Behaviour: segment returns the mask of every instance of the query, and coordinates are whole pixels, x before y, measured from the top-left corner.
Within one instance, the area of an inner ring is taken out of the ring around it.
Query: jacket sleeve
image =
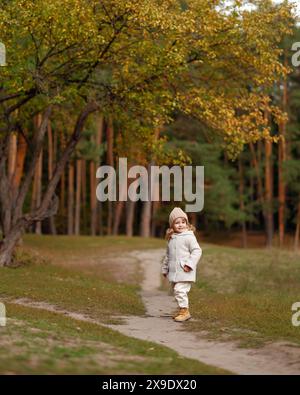
[[[163,274],[167,274],[169,270],[168,264],[169,260],[168,247],[167,247],[165,256],[164,257],[162,261],[161,273]]]
[[[196,237],[193,234],[189,241],[189,246],[190,256],[187,258],[181,259],[180,263],[183,268],[185,265],[189,267],[193,270],[195,270],[200,259],[202,255],[202,250],[200,246],[197,241]]]

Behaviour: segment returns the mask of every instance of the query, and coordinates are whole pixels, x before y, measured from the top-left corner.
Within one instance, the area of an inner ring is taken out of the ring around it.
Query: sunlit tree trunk
[[[274,231],[273,214],[273,178],[272,173],[273,169],[271,160],[272,152],[272,142],[268,140],[265,140],[265,190],[266,212],[266,220],[267,242],[267,246],[270,247],[272,246],[273,235]]]
[[[136,202],[134,201],[129,200],[129,196],[128,199],[126,203],[126,236],[130,237],[133,236],[134,232],[134,224],[135,212]],[[135,180],[131,178],[131,179],[128,180],[128,190],[130,185],[130,184]],[[129,173],[129,169],[134,165],[130,162],[129,164],[128,162],[128,171]]]
[[[263,185],[260,173],[259,165],[257,159],[255,148],[252,142],[250,142],[249,145],[251,153],[253,166],[254,166],[257,182],[257,193],[258,199],[261,205],[264,220],[264,224],[265,234],[266,236],[266,222],[267,224],[266,217],[265,205],[264,194]]]
[[[285,215],[286,193],[286,189],[284,173],[283,169],[286,158],[286,145],[285,141],[286,135],[286,121],[281,121],[279,127],[279,134],[280,138],[278,148],[278,201],[279,207],[278,212],[279,234],[279,247],[282,247],[284,243],[285,225]],[[287,111],[287,79],[285,78],[283,82],[283,86],[282,107],[283,111]],[[285,51],[285,64],[287,64],[286,53]]]
[[[65,185],[66,181],[65,172],[64,170],[61,177],[60,186],[60,211],[62,216],[66,215],[65,214]]]
[[[151,232],[151,236],[154,237],[156,236],[156,232],[157,222],[155,218],[156,213],[158,210],[160,206],[160,201],[153,201],[152,204],[152,219]],[[155,187],[158,188],[159,186],[159,185]]]
[[[252,174],[252,172],[249,177],[250,179],[250,193],[251,207],[253,207],[254,199],[254,178]],[[249,223],[249,230],[253,231],[253,222],[250,218]],[[251,166],[253,164],[252,159],[250,162]]]
[[[114,165],[113,150],[113,137],[114,139],[113,121],[111,115],[108,120],[108,124],[106,129],[107,147],[107,163],[110,167]],[[108,200],[108,208],[107,229],[107,235],[111,235],[112,231],[113,211],[113,202],[112,202]]]
[[[37,208],[41,204],[42,182],[42,170],[43,154],[43,150],[41,150],[35,167],[33,186],[32,199],[31,211],[32,211]],[[41,221],[37,221],[35,224],[35,233],[37,234],[41,234]],[[40,128],[41,122],[41,114],[38,114],[36,120],[36,129]]]
[[[80,233],[80,223],[81,203],[81,188],[82,168],[82,160],[77,158],[76,163],[76,187],[75,194],[76,198],[75,205],[75,235],[79,235]]]
[[[243,215],[245,213],[244,194],[244,182],[243,165],[241,157],[240,156],[238,161],[239,177],[239,200],[240,210]],[[247,235],[246,222],[244,219],[241,221],[242,227],[242,244],[244,248],[247,248]]]
[[[115,207],[115,211],[113,229],[113,233],[114,235],[118,235],[119,231],[119,228],[122,216],[124,205],[125,202],[121,200],[118,200],[116,203]],[[124,189],[119,192],[125,196],[124,186],[122,183],[123,188]]]
[[[113,225],[113,234],[115,235],[119,234],[119,229],[124,209],[125,205],[125,201],[127,200],[127,182],[121,182],[120,188],[119,185],[117,189],[118,191],[118,198],[116,203],[115,204],[114,218]],[[123,178],[123,174],[121,174],[118,170],[118,165],[117,167],[117,179],[119,180]],[[119,133],[118,139],[117,137],[116,144],[118,145],[120,135]],[[127,178],[127,173],[126,176]]]
[[[68,168],[68,235],[73,235],[74,231],[74,166],[73,162],[70,162]]]
[[[68,178],[65,173],[66,173],[64,168],[61,178],[60,183],[60,212],[63,217],[65,216],[66,212],[65,199],[66,201],[66,182]],[[60,146],[62,150],[65,148],[65,140],[64,135],[62,131],[61,130],[59,134]],[[54,146],[55,154],[55,158],[57,158],[57,133],[55,133],[55,142]]]
[[[49,119],[47,128],[48,134],[48,178],[50,181],[53,175],[54,152],[53,141],[53,136],[51,122]],[[56,234],[55,220],[55,216],[50,216],[52,217],[49,217],[50,230],[51,234]]]
[[[155,165],[154,159],[149,163],[148,168],[148,179],[149,197],[148,201],[144,202],[143,203],[141,217],[140,231],[140,235],[143,237],[150,237],[151,233],[152,208],[151,194],[150,192],[155,186],[151,184],[151,166]],[[161,127],[157,127],[154,132],[154,138],[156,141],[159,137]]]
[[[9,139],[10,139],[9,144],[9,149],[8,168],[8,172],[9,182],[12,182],[15,172],[16,167],[17,153],[17,137],[15,133],[11,133]]]
[[[87,228],[87,206],[86,195],[87,197],[86,190],[86,160],[84,159],[82,159],[82,169],[81,167],[82,173],[81,179],[82,195],[82,208],[83,230],[84,234],[86,234]]]
[[[17,153],[16,163],[14,176],[13,181],[13,188],[14,192],[13,195],[15,199],[16,190],[17,191],[18,190],[23,174],[24,169],[24,165],[27,149],[27,144],[25,139],[22,133],[21,132],[18,136]]]
[[[126,236],[130,237],[133,236],[133,232],[134,216],[136,202],[129,200],[126,203]]]
[[[141,237],[150,237],[151,219],[151,211],[152,203],[149,199],[149,201],[143,202],[142,210],[141,215],[140,233]]]
[[[95,229],[97,235],[97,231],[101,236],[103,233],[103,203],[98,200],[95,196],[96,199],[96,203],[95,220],[96,224]],[[104,122],[104,118],[102,114],[99,114],[97,118],[97,126],[96,141],[96,145],[98,149],[99,149],[102,143],[103,136]],[[95,164],[95,168],[96,166],[95,173],[97,168],[101,163],[101,158],[99,158],[99,159]],[[96,189],[95,188],[93,192],[96,196]],[[96,175],[93,176],[96,177]]]
[[[96,165],[94,161],[92,160],[89,165],[90,171],[90,197],[91,217],[91,227],[90,231],[92,236],[96,236],[97,213],[97,208],[96,187]]]
[[[190,214],[189,212],[190,222],[196,229],[197,225],[197,213],[195,212],[191,212]]]

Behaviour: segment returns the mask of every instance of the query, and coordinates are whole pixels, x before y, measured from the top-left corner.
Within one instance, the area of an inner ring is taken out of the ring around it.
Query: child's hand
[[[184,267],[184,271],[187,272],[189,272],[193,269],[188,266],[186,264]]]

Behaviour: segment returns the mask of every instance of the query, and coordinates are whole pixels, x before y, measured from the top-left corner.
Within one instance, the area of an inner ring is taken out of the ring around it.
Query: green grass
[[[208,366],[197,361],[181,357],[175,352],[165,347],[150,342],[142,341],[128,337],[104,327],[94,324],[78,321],[55,313],[6,303],[8,320],[6,327],[0,327],[0,341],[1,345],[0,362],[0,373],[5,374],[153,374],[224,374],[229,373],[224,370]]]
[[[112,316],[132,314],[139,315],[144,314],[145,310],[139,294],[142,273],[137,260],[129,257],[124,268],[122,261],[127,252],[141,248],[159,248],[163,243],[159,240],[153,239],[117,237],[59,236],[40,236],[28,234],[24,236],[24,244],[18,250],[16,256],[21,265],[16,268],[1,268],[0,296],[5,297],[25,297],[33,300],[47,302],[72,311],[81,312],[105,322],[112,322]]]
[[[137,315],[144,313],[144,307],[138,293],[142,276],[136,259],[131,258],[124,261],[127,252],[141,248],[158,248],[165,244],[158,240],[135,238],[130,239],[124,238],[55,237],[26,235],[23,246],[18,249],[16,257],[20,265],[15,268],[1,268],[0,297],[4,298],[7,310],[7,327],[0,327],[0,373],[5,374],[13,373],[26,374],[68,374],[225,374],[224,370],[208,366],[197,361],[184,358],[166,347],[124,336],[117,332],[95,324],[75,320],[60,314],[14,304],[12,299],[23,297],[38,301],[43,301],[74,312],[80,312],[106,323],[116,321],[114,316],[130,314]],[[127,276],[120,272],[120,264],[124,272],[130,272]]]
[[[187,323],[187,328],[197,331],[201,330],[208,331],[209,337],[221,337],[225,339],[238,339],[241,346],[259,346],[268,341],[287,340],[300,344],[300,328],[292,326],[291,320],[292,314],[291,307],[294,302],[300,301],[300,257],[293,252],[276,249],[267,250],[251,249],[239,249],[205,244],[203,248],[203,257],[198,267],[197,282],[192,288],[190,295],[190,305],[195,320]]]
[[[105,254],[113,252],[115,254],[138,249],[165,248],[165,241],[157,238],[143,238],[136,236],[132,237],[120,236],[69,236],[62,235],[58,236],[26,234],[24,237],[24,241],[25,245],[31,247],[40,249],[39,251],[55,255],[55,252],[58,248],[61,259],[68,258],[72,255],[78,256],[87,254],[92,256],[99,253]]]
[[[75,312],[81,312],[104,322],[112,322],[120,315],[142,315],[145,311],[139,295],[140,285],[143,274],[136,259],[127,255],[133,250],[165,247],[165,240],[118,237],[90,237],[46,236],[26,235],[17,257],[23,263],[19,268],[1,268],[0,297],[12,298],[26,297],[38,301],[44,301]],[[300,300],[299,290],[300,274],[300,256],[286,250],[239,249],[200,243],[203,249],[203,256],[198,267],[197,283],[193,285],[190,295],[190,305],[194,320],[185,323],[185,328],[194,331],[205,331],[207,337],[228,340],[238,340],[241,347],[258,347],[267,341],[288,340],[300,345],[300,328],[291,326],[292,304]],[[93,324],[79,322],[57,314],[18,306],[7,303],[9,315],[14,319],[5,329],[1,328],[1,347],[6,353],[0,359],[0,371],[12,372],[113,373],[182,373],[187,374],[217,371],[194,361],[189,363],[168,349],[127,337]],[[13,334],[14,345],[10,343],[9,336]],[[8,350],[16,350],[8,358]],[[106,362],[112,361],[106,365],[101,357],[101,352]]]
[[[114,315],[133,314],[139,315],[144,313],[144,307],[140,298],[137,293],[139,286],[109,281],[104,281],[99,274],[89,274],[75,267],[63,267],[47,262],[40,262],[37,258],[34,262],[30,262],[15,269],[7,268],[1,268],[1,274],[0,295],[3,297],[25,297],[34,300],[47,302],[72,311],[76,311],[86,313],[92,317],[105,320]]]

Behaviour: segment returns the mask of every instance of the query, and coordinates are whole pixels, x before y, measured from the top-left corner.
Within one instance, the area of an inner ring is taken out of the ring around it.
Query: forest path
[[[121,316],[123,324],[105,324],[82,313],[72,312],[46,302],[33,301],[27,298],[9,299],[10,302],[63,314],[77,320],[89,322],[108,327],[128,336],[164,345],[174,350],[183,356],[239,374],[265,374],[280,375],[285,374],[300,375],[300,347],[286,341],[270,343],[261,348],[253,349],[239,348],[236,342],[209,340],[200,333],[188,331],[185,323],[177,323],[171,318],[171,314],[177,307],[174,297],[166,292],[159,289],[161,285],[161,260],[166,250],[160,249],[152,249],[150,250],[138,250],[129,252],[128,255],[139,260],[144,273],[144,278],[141,285],[141,296],[147,312],[144,316]]]
[[[130,252],[134,257],[140,260],[144,273],[144,279],[142,283],[141,297],[146,308],[146,313],[145,317],[133,316],[123,317],[125,324],[119,325],[109,325],[109,327],[129,336],[162,344],[176,351],[182,356],[195,359],[207,364],[216,366],[238,374],[300,374],[300,347],[294,347],[287,342],[279,342],[268,344],[258,349],[252,349],[238,348],[236,343],[230,342],[211,341],[204,338],[199,334],[185,330],[185,323],[178,323],[173,320],[170,313],[176,309],[177,305],[173,297],[164,291],[159,290],[161,283],[161,260],[165,251],[161,249]]]

